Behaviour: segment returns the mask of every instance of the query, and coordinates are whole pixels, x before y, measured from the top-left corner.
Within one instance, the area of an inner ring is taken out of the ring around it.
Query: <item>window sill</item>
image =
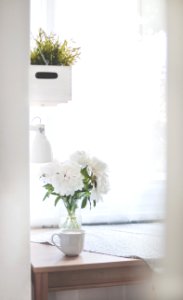
[[[116,256],[121,257],[138,257],[145,260],[153,269],[159,267],[159,263],[164,255],[164,250],[163,246],[164,242],[164,223],[138,223],[136,224],[130,224],[108,225],[102,225],[82,226],[86,233],[84,250],[90,252],[96,253]],[[44,229],[35,229],[31,230],[31,241],[40,243],[51,244],[51,235],[56,232],[61,230],[57,228],[46,228]]]

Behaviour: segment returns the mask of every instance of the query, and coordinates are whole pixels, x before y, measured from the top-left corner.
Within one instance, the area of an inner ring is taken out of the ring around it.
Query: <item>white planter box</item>
[[[30,65],[30,76],[29,85],[30,105],[56,105],[63,102],[67,102],[71,100],[72,92],[72,70],[70,66],[57,66],[35,65]]]

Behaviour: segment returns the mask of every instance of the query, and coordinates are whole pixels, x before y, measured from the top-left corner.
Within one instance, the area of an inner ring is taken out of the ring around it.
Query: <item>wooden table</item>
[[[37,243],[31,243],[31,255],[32,277],[34,292],[34,300],[48,300],[48,292],[52,292],[65,290],[90,288],[97,287],[106,287],[133,284],[147,280],[151,274],[151,272],[147,265],[142,260],[122,258],[115,256],[86,252],[82,252],[80,256],[76,257],[68,257],[63,255],[56,247]]]

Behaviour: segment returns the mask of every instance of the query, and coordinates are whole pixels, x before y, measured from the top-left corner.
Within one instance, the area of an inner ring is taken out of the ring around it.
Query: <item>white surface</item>
[[[33,140],[32,143],[30,158],[32,163],[44,163],[51,162],[53,158],[52,157],[52,151],[51,146],[47,138],[44,133],[39,133],[41,132],[37,131]]]
[[[71,100],[72,94],[72,68],[68,66],[58,66],[30,65],[30,76],[29,80],[30,86],[29,85],[30,101],[30,105],[56,105],[63,102],[67,102]],[[37,79],[35,76],[36,72],[52,72],[57,73],[58,77],[55,79]]]

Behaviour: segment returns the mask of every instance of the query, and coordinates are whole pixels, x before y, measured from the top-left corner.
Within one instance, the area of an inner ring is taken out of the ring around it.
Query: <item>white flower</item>
[[[91,193],[90,199],[91,201],[95,200],[97,202],[102,201],[102,197],[101,194],[96,190],[98,189],[93,189]]]
[[[59,170],[53,177],[51,182],[54,188],[55,192],[61,195],[73,195],[75,191],[80,190],[83,188],[83,177],[80,172],[80,165],[74,162],[65,162],[67,163],[60,164],[60,166]]]
[[[95,176],[97,185],[95,189],[95,187],[93,187],[92,196],[93,200],[95,198],[99,200],[100,199],[102,198],[100,194],[104,194],[107,193],[109,189],[109,185],[107,173],[107,166],[104,162],[100,160],[95,157],[91,158],[83,151],[77,151],[71,156],[71,160],[75,161],[80,164],[82,168],[86,167],[87,166],[89,174],[91,175],[91,174]]]
[[[91,195],[91,201],[94,200],[98,201],[102,200],[102,194],[106,194],[109,190],[109,184],[108,177],[105,173],[105,175],[98,176],[97,179],[97,186],[93,188]]]
[[[93,157],[93,158],[89,160],[88,165],[88,167],[96,177],[103,175],[106,171],[107,169],[107,165],[103,162],[95,157]]]
[[[46,197],[49,197],[50,194],[55,196],[60,195],[60,197],[64,202],[68,210],[71,209],[70,205],[72,205],[74,209],[76,209],[78,197],[82,200],[87,196],[90,201],[96,200],[97,202],[102,199],[102,194],[107,193],[109,189],[109,185],[107,171],[107,165],[95,157],[91,158],[83,151],[77,151],[70,157],[70,161],[67,161],[63,163],[55,162],[49,163],[44,165],[41,169],[41,179],[44,185],[44,188],[47,190]],[[78,191],[82,191],[82,193],[75,193]],[[65,196],[69,196],[69,198],[65,198]]]
[[[104,194],[106,194],[109,190],[109,185],[108,176],[105,174],[98,176],[97,179],[97,188],[96,186],[97,193]]]
[[[82,168],[86,167],[87,164],[88,166],[89,158],[85,151],[77,151],[71,155],[70,158],[72,161],[76,162],[80,165],[81,165]]]
[[[43,164],[41,168],[40,169],[40,178],[43,185],[48,184],[46,183],[51,183],[52,179],[59,170],[60,167],[59,166],[60,164],[58,162],[54,161],[55,162],[47,163]]]
[[[96,178],[96,188],[95,186],[92,192],[91,199],[98,201],[102,199],[101,193],[102,194],[106,194],[109,190],[109,183],[107,173],[107,165],[103,162],[95,157],[93,157],[88,164],[89,172],[93,173],[93,174]]]

